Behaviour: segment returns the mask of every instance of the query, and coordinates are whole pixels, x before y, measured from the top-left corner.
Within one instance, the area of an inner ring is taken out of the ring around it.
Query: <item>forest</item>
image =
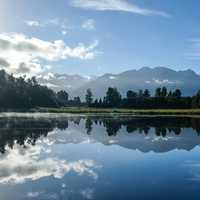
[[[150,92],[148,89],[136,91],[128,90],[125,97],[121,95],[117,88],[109,87],[104,97],[99,99],[95,98],[90,88],[86,92],[85,99],[84,101],[78,96],[71,99],[70,100],[69,95],[66,91],[62,90],[58,92],[54,92],[54,91],[45,86],[40,85],[37,81],[35,77],[30,78],[22,77],[17,78],[12,75],[7,74],[4,70],[0,70],[0,110],[15,109],[24,109],[24,110],[33,108],[42,107],[56,108],[63,107],[82,107],[105,108],[120,108],[143,109],[181,109],[200,108],[200,90],[193,96],[183,96],[181,90],[177,89],[173,91],[168,91],[166,87],[158,88],[156,89],[154,94],[150,94]]]
[[[197,94],[191,97],[189,96],[182,96],[182,93],[180,89],[177,89],[173,91],[168,91],[166,87],[158,88],[155,90],[155,94],[151,95],[149,89],[141,90],[137,92],[131,90],[127,91],[126,96],[127,97],[122,97],[122,96],[119,91],[115,88],[109,87],[104,98],[102,99],[93,99],[93,95],[91,90],[87,89],[85,101],[86,99],[86,103],[89,107],[102,108],[120,108],[143,109],[184,109],[199,108],[200,106],[200,91],[197,92]]]

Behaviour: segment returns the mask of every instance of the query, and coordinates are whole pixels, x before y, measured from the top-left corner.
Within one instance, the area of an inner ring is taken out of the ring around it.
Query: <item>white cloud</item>
[[[85,160],[69,161],[61,159],[54,157],[50,157],[41,159],[40,154],[45,151],[44,147],[39,145],[35,146],[30,146],[25,149],[17,145],[12,149],[8,149],[5,155],[1,157],[0,162],[0,183],[3,184],[11,184],[9,185],[24,183],[31,180],[32,181],[37,180],[44,177],[52,176],[55,178],[59,179],[63,178],[65,174],[72,171],[79,175],[87,175],[96,180],[99,176],[92,170],[97,166],[93,160]],[[37,196],[37,193],[29,193],[29,197]]]
[[[90,188],[87,188],[82,190],[81,189],[80,193],[84,199],[88,199],[89,200],[94,199],[94,195],[95,197],[94,193],[95,195],[94,189]]]
[[[28,26],[35,27],[41,27],[43,25],[41,24],[37,21],[27,21],[25,22]]]
[[[56,28],[56,30],[58,30],[62,35],[66,35],[72,28],[69,24],[68,20],[64,19],[56,18],[51,18],[53,19],[44,20],[40,20],[40,22],[37,20],[31,20],[25,21],[26,25],[31,27],[40,28]]]
[[[58,18],[51,18],[53,19],[44,20],[40,20],[40,22],[37,20],[28,20],[24,22],[29,26],[33,26],[37,27],[42,26],[42,27],[49,26],[59,26],[61,27],[64,22],[64,21]]]
[[[26,197],[31,198],[35,198],[40,196],[41,192],[28,192],[26,196]]]
[[[65,60],[70,58],[83,60],[94,59],[97,53],[99,52],[94,49],[99,45],[97,40],[87,46],[81,43],[73,47],[68,46],[65,42],[61,40],[51,41],[46,41],[36,38],[32,37],[32,38],[26,36],[22,34],[14,33],[0,33],[0,67],[11,73],[18,74],[27,74],[34,75],[40,73],[45,70],[45,67],[41,65],[41,61],[54,61]]]
[[[94,19],[89,19],[85,21],[84,21],[81,26],[83,29],[88,30],[95,30],[96,26],[96,23]]]
[[[43,76],[43,79],[48,80],[55,78],[55,75],[54,74],[49,72],[49,73]]]
[[[130,3],[126,0],[71,0],[71,4],[72,6],[90,10],[105,11],[118,11],[129,12],[141,15],[147,16],[156,15],[164,17],[169,17],[171,16],[167,13],[162,11],[153,10],[140,7],[132,3]]]

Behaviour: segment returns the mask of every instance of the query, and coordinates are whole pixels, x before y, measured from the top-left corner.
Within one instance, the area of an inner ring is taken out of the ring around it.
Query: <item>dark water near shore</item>
[[[55,199],[70,199],[74,200],[85,199],[134,199],[138,200],[149,199],[175,200],[179,199],[184,200],[195,200],[200,198],[200,119],[196,118],[182,117],[127,117],[123,116],[119,117],[115,116],[111,117],[93,116],[88,117],[84,116],[69,116],[62,115],[50,116],[35,115],[34,117],[18,116],[16,117],[0,116],[0,199],[5,200],[38,199],[36,200]]]

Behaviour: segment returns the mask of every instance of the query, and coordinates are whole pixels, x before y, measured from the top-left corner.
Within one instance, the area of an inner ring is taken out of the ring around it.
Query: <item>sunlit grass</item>
[[[94,113],[92,114],[98,113],[96,114],[103,113],[115,113],[124,114],[143,115],[200,115],[200,109],[120,109],[102,108],[97,108],[79,107],[65,107],[61,108],[38,108],[31,111],[38,112],[43,112],[62,113],[72,113],[76,114],[87,113]]]

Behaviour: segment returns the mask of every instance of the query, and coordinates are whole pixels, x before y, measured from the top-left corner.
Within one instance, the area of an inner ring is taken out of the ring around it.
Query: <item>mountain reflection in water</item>
[[[200,150],[199,146],[200,142],[200,119],[188,117],[143,117],[113,116],[77,116],[73,115],[69,116],[59,115],[54,117],[36,115],[27,117],[18,115],[20,116],[4,117],[0,116],[0,192],[2,200],[23,199],[34,199],[38,200],[43,199],[71,199],[75,200],[84,199],[135,199],[139,200],[154,199],[180,199],[185,200],[192,199],[199,199],[200,167]]]
[[[12,149],[15,144],[16,144],[26,147],[26,144],[30,144],[35,145],[36,141],[41,137],[49,137],[53,142],[72,143],[77,143],[89,140],[92,142],[99,142],[108,145],[114,144],[131,149],[137,149],[143,152],[153,151],[160,152],[169,151],[175,149],[181,149],[190,150],[200,143],[200,118],[180,117],[145,117],[124,117],[120,118],[114,117],[68,117],[66,118],[0,118],[0,152],[5,153],[6,147]],[[63,134],[58,135],[60,134],[54,135],[59,132]],[[67,132],[68,134],[63,133]]]

